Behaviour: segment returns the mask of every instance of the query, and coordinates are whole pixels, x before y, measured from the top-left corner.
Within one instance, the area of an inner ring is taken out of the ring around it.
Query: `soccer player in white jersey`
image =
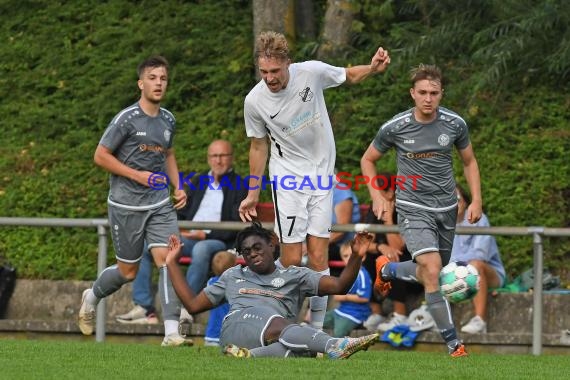
[[[302,243],[306,241],[310,268],[329,275],[327,253],[332,215],[332,191],[336,153],[333,133],[323,95],[325,89],[347,83],[358,83],[373,74],[383,72],[391,62],[387,50],[379,48],[373,56],[369,65],[360,65],[347,68],[335,67],[319,61],[291,63],[287,41],[282,34],[270,31],[258,35],[255,47],[255,60],[262,79],[246,96],[244,104],[244,116],[247,136],[251,139],[249,155],[250,173],[248,197],[240,204],[240,215],[243,221],[252,221],[257,215],[255,208],[259,200],[260,191],[268,184],[260,178],[264,175],[266,163],[269,156],[269,178],[272,183],[272,193],[275,210],[275,229],[281,244],[280,264],[286,267],[290,265],[300,265],[302,256]],[[311,322],[315,328],[322,328],[327,301],[325,297],[310,300]]]
[[[162,346],[182,346],[192,344],[191,340],[185,339],[178,334],[178,320],[180,305],[164,266],[170,235],[179,233],[176,210],[185,207],[187,196],[185,191],[178,186],[178,169],[173,147],[176,123],[173,114],[160,105],[168,86],[168,63],[164,57],[154,56],[143,61],[138,67],[138,86],[141,94],[138,102],[118,113],[109,124],[96,149],[94,156],[95,163],[110,173],[110,189],[108,199],[109,220],[117,263],[102,271],[91,288],[83,292],[78,319],[79,328],[84,335],[90,335],[94,332],[95,309],[100,300],[110,295],[135,278],[143,252],[145,240],[159,269],[159,291],[163,313],[165,332]],[[159,172],[169,177],[174,188],[172,202],[168,183],[161,183],[157,186]]]
[[[327,276],[304,267],[279,268],[275,265],[273,234],[256,222],[239,232],[236,241],[236,249],[243,256],[246,266],[238,265],[225,271],[216,282],[208,286],[196,295],[187,284],[178,264],[181,247],[176,234],[171,237],[166,263],[174,287],[186,309],[192,314],[203,312],[227,301],[231,308],[223,321],[220,336],[220,343],[226,355],[237,357],[288,357],[311,356],[322,353],[333,359],[347,358],[356,352],[367,348],[378,340],[378,333],[356,338],[334,338],[322,331],[309,326],[302,326],[296,323],[304,298],[311,295],[345,294],[353,284],[359,271],[362,259],[372,238],[371,234],[362,231],[356,235],[351,244],[351,254],[345,267],[339,277]]]
[[[466,212],[469,223],[476,223],[482,216],[482,204],[479,169],[470,141],[466,122],[456,113],[440,106],[443,94],[442,75],[438,66],[421,64],[411,72],[411,96],[415,103],[414,107],[395,116],[383,125],[361,159],[362,174],[372,179],[377,175],[375,163],[393,146],[396,151],[399,183],[396,187],[396,206],[400,231],[413,260],[405,262],[391,262],[389,257],[381,256],[376,260],[377,276],[375,287],[380,293],[386,293],[390,286],[389,281],[396,278],[403,280],[419,282],[424,285],[427,306],[452,356],[457,357],[468,355],[457,335],[448,303],[440,292],[438,279],[441,268],[449,262],[455,233],[457,210],[457,200],[452,162],[453,146],[457,149],[463,164],[464,173],[473,197]],[[374,214],[380,219],[385,211],[387,202],[376,185],[376,181],[370,181],[368,185]],[[400,181],[412,178],[416,181]]]

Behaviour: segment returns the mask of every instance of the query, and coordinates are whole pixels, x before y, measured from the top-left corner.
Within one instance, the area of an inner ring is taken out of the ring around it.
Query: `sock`
[[[250,354],[254,357],[293,357],[296,355],[293,352],[280,342],[276,342],[267,346],[258,347],[250,350]]]
[[[404,261],[406,262],[390,263],[386,264],[382,269],[382,279],[387,280],[399,279],[405,281],[415,283],[420,282],[417,280],[416,273],[417,264],[412,261]]]
[[[178,325],[179,325],[178,321],[174,320],[164,320],[164,324],[165,334],[163,335],[167,336],[173,334],[177,334],[178,336]]]
[[[310,324],[315,328],[322,330],[328,303],[328,296],[314,296],[309,299],[310,319]],[[327,268],[326,270],[318,272],[324,275],[330,275],[330,269]]]
[[[453,321],[450,308],[447,300],[443,297],[439,291],[435,292],[425,294],[428,310],[432,316],[441,335],[447,345],[451,353],[458,344],[461,343],[457,337],[457,333]]]
[[[178,331],[178,321],[180,313],[180,303],[169,278],[166,266],[159,267],[159,280],[158,285],[163,317],[165,328],[165,336]],[[173,326],[175,326],[172,332]]]
[[[297,324],[293,324],[284,328],[279,338],[279,342],[287,348],[296,353],[318,352],[325,353],[330,348],[332,344],[336,343],[339,339],[334,338],[322,331],[309,326],[301,326]]]
[[[93,295],[99,300],[108,296],[112,294],[121,288],[125,283],[130,282],[129,280],[122,276],[119,270],[117,265],[115,264],[103,270],[99,276],[95,281],[92,288]]]

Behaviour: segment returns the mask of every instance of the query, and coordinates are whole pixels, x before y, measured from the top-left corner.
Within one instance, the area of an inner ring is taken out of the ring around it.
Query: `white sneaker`
[[[461,328],[461,332],[467,333],[470,334],[476,334],[480,333],[484,334],[487,333],[487,328],[486,323],[482,318],[478,316],[474,316],[468,323]]]
[[[377,328],[379,324],[383,322],[385,318],[382,315],[378,314],[371,314],[363,324],[363,327],[370,331],[377,331]]]
[[[387,321],[383,323],[381,323],[377,326],[377,330],[380,331],[384,332],[389,330],[400,324],[407,324],[407,318],[405,315],[401,315],[397,313],[392,313],[392,317]]]
[[[155,324],[159,323],[158,319],[155,313],[147,313],[146,309],[139,305],[135,305],[135,307],[128,312],[128,313],[116,316],[117,322],[125,324]]]
[[[178,330],[179,335],[184,338],[187,337],[191,336],[192,329],[192,325],[194,321],[193,318],[183,306],[181,310],[179,321]]]
[[[177,334],[178,333],[174,333],[172,334],[167,335],[169,336],[165,336],[161,345],[161,346],[166,347],[172,347],[189,346],[193,346],[193,340],[191,339],[184,338]]]
[[[82,294],[81,305],[79,310],[78,321],[78,326],[81,331],[83,335],[92,335],[94,331],[95,317],[95,307],[91,305],[86,302],[86,298],[87,294],[92,290],[90,289],[85,289]]]

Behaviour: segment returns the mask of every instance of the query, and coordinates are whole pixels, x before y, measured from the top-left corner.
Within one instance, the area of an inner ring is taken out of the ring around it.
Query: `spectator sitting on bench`
[[[345,189],[346,185],[339,182],[339,184],[333,188],[333,212],[331,225],[354,224],[360,222],[360,212],[359,203],[357,197],[353,191],[349,189]],[[337,261],[341,259],[340,249],[344,242],[350,242],[354,236],[354,232],[331,232],[329,240],[329,260]],[[333,274],[338,275],[339,271]]]
[[[480,289],[472,301],[473,303],[475,316],[466,324],[461,329],[461,331],[469,334],[482,333],[487,333],[487,328],[486,317],[488,289],[502,287],[505,282],[505,270],[501,260],[497,244],[494,236],[488,235],[456,235],[454,239],[450,261],[461,261],[466,262],[472,265],[478,270],[480,277]],[[458,213],[457,222],[457,226],[466,226],[489,227],[490,225],[487,216],[483,213],[480,220],[474,224],[470,224],[466,217],[466,210],[471,201],[469,194],[459,185],[457,185]]]
[[[332,337],[342,337],[350,335],[351,331],[359,327],[371,315],[370,303],[370,299],[372,292],[372,283],[369,274],[362,266],[354,283],[350,289],[346,294],[334,295],[334,300],[340,303],[338,307],[332,310],[326,311],[323,328],[333,330]],[[347,241],[340,246],[340,255],[342,260],[346,265],[352,253],[351,242]]]
[[[187,206],[178,213],[179,219],[200,222],[240,221],[238,210],[239,204],[246,197],[247,189],[237,182],[240,178],[233,170],[233,150],[230,142],[223,140],[215,140],[209,146],[207,152],[207,160],[210,170],[193,176],[191,180],[194,188],[188,187],[187,192]],[[193,230],[181,229],[182,255],[192,257],[192,262],[186,273],[187,283],[197,295],[205,287],[210,271],[210,262],[215,253],[233,247],[237,232],[224,230]],[[154,312],[154,295],[152,291],[152,258],[146,248],[136,277],[133,283],[133,299],[135,306],[132,310],[125,314],[117,316],[117,322],[143,324],[154,321],[149,318]],[[189,334],[192,317],[182,308],[179,330],[182,336]]]

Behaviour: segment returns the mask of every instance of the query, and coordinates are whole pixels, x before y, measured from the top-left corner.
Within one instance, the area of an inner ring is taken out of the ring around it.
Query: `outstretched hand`
[[[373,240],[374,236],[366,231],[360,231],[362,232],[357,232],[353,239],[351,243],[351,248],[353,254],[357,253],[361,258],[365,256],[368,249],[369,243]]]
[[[167,250],[166,262],[169,263],[175,263],[179,260],[183,244],[178,237],[178,236],[173,234],[169,237],[168,252]]]

